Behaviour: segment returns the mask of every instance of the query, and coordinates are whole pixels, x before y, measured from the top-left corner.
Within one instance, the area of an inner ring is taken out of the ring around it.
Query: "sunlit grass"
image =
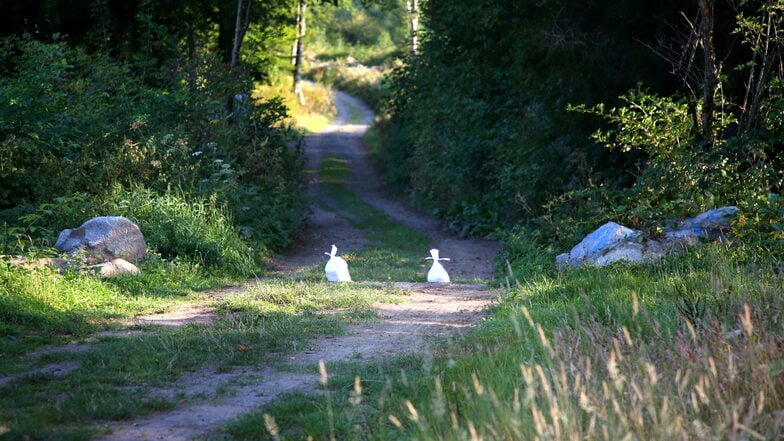
[[[219,312],[253,311],[263,313],[286,313],[290,314],[311,313],[326,310],[337,310],[360,311],[367,310],[374,302],[399,302],[402,292],[393,285],[382,284],[332,283],[321,281],[316,282],[303,280],[283,279],[265,279],[248,287],[244,292],[226,298],[219,306]]]
[[[95,276],[70,273],[62,275],[52,268],[27,269],[13,266],[0,261],[0,339],[0,354],[4,355],[0,360],[0,373],[8,368],[6,356],[22,353],[40,345],[73,341],[100,330],[113,327],[118,319],[144,313],[170,309],[181,303],[195,300],[187,295],[195,288],[215,285],[216,281],[205,274],[194,273],[191,266],[178,275],[178,265],[167,264],[168,272],[164,272],[151,256],[149,265],[140,265],[145,272],[138,278],[120,277],[108,282]]]
[[[268,100],[276,97],[281,98],[288,109],[290,118],[287,122],[297,129],[305,133],[317,133],[325,129],[335,117],[336,111],[332,102],[332,93],[324,86],[309,82],[303,82],[302,87],[306,103],[300,103],[293,91],[293,84],[289,77],[276,79],[272,85],[258,85],[254,91],[253,98],[260,100]]]

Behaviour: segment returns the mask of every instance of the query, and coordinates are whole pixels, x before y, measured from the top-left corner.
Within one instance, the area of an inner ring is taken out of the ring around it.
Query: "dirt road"
[[[453,279],[471,280],[476,279],[487,280],[493,277],[493,261],[499,252],[499,245],[492,241],[477,239],[464,239],[445,229],[440,221],[416,211],[385,193],[378,173],[369,160],[361,137],[373,122],[374,114],[364,103],[349,95],[338,91],[335,95],[335,104],[338,110],[337,118],[324,131],[305,140],[306,167],[310,170],[309,194],[312,200],[320,203],[312,204],[303,229],[295,245],[279,258],[277,263],[282,270],[296,271],[297,268],[308,267],[322,262],[323,252],[330,249],[331,244],[338,244],[341,252],[361,249],[366,243],[361,233],[350,225],[347,214],[327,208],[333,205],[320,185],[317,172],[323,158],[330,157],[345,161],[351,169],[350,181],[353,192],[372,207],[385,213],[396,222],[426,234],[440,251],[442,256],[450,257],[449,272]],[[423,249],[423,257],[428,256],[427,249]]]
[[[159,393],[172,396],[183,393],[206,397],[198,402],[186,402],[174,410],[106,427],[110,432],[102,441],[150,440],[181,441],[206,438],[223,424],[268,402],[287,392],[310,392],[319,390],[318,362],[324,361],[329,372],[333,363],[343,360],[367,360],[426,351],[431,344],[453,336],[470,326],[483,316],[487,307],[496,299],[497,293],[480,284],[447,284],[399,283],[400,287],[410,292],[403,302],[396,304],[378,304],[374,306],[379,315],[379,321],[354,326],[346,336],[325,338],[313,342],[307,350],[289,356],[287,366],[224,373],[198,372],[184,378],[172,389]],[[395,221],[425,233],[444,255],[450,257],[449,272],[453,279],[490,279],[493,274],[493,260],[498,253],[498,245],[492,241],[460,238],[442,229],[440,223],[385,196],[378,175],[368,160],[361,138],[373,120],[373,114],[363,103],[339,91],[334,98],[339,116],[323,133],[308,137],[304,143],[308,169],[317,171],[323,157],[335,157],[347,161],[351,168],[351,185],[354,192],[371,206],[386,213]],[[318,180],[318,173],[310,173],[309,194],[313,202],[302,232],[294,246],[274,262],[278,272],[292,273],[324,262],[323,252],[334,243],[340,244],[341,251],[359,250],[367,244],[361,233],[351,225],[346,214],[334,209]],[[210,311],[192,308],[139,319],[151,323],[175,325],[209,320]],[[219,388],[228,383],[234,384],[231,394],[219,394]],[[313,374],[302,374],[303,369]]]

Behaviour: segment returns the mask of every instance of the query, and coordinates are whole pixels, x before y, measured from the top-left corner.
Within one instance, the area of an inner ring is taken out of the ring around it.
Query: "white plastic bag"
[[[449,261],[449,258],[439,258],[439,249],[431,249],[430,251],[431,257],[427,257],[428,260],[433,260],[433,264],[428,273],[427,277],[427,281],[433,283],[449,283],[450,279],[448,274],[444,268],[438,261]]]
[[[326,253],[324,254],[331,256],[325,266],[325,273],[328,281],[333,282],[348,282],[352,281],[348,270],[347,262],[343,258],[336,256],[337,248],[333,243],[331,253]]]

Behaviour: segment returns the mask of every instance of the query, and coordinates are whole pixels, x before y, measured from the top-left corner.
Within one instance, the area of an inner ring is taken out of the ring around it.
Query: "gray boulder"
[[[575,267],[586,265],[596,265],[603,266],[619,260],[641,261],[643,256],[642,232],[628,228],[613,222],[608,222],[589,234],[568,253],[562,254],[556,257],[556,262],[560,269],[568,265]]]
[[[144,258],[146,254],[146,241],[137,224],[124,217],[118,216],[96,217],[89,220],[77,228],[62,230],[54,247],[60,252],[72,255],[83,251],[88,258],[103,262],[108,262],[118,258],[130,261],[134,261]]]
[[[588,235],[568,252],[556,256],[556,263],[559,269],[589,265],[604,266],[617,261],[641,262],[655,260],[674,252],[681,252],[690,246],[694,246],[704,241],[711,241],[722,238],[725,230],[729,228],[733,219],[737,217],[739,209],[733,206],[727,206],[705,212],[681,222],[672,227],[665,228],[661,237],[657,239],[646,239],[641,231],[628,228],[610,221]]]
[[[695,245],[702,241],[713,241],[722,236],[731,223],[739,215],[739,209],[734,206],[726,206],[719,208],[707,211],[696,216],[685,220],[674,227],[664,229],[663,234],[663,241],[669,241],[682,242],[683,245]]]

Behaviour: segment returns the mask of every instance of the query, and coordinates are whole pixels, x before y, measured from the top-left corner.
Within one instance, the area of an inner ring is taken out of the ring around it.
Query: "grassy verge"
[[[476,433],[480,438],[515,439],[772,439],[781,438],[784,375],[782,351],[774,348],[781,344],[782,300],[777,293],[782,280],[768,271],[737,265],[724,253],[711,251],[703,255],[646,267],[621,266],[602,269],[589,269],[536,278],[518,288],[489,323],[452,356],[439,364],[437,376],[421,384],[409,398],[421,417],[412,419],[412,411],[402,404],[394,414],[405,431],[423,439],[456,439]]]

